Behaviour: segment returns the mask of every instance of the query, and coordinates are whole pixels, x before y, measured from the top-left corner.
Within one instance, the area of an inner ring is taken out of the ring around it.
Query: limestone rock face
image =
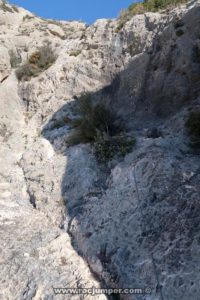
[[[6,47],[1,47],[0,50],[1,61],[0,62],[0,82],[1,82],[9,76],[11,69],[10,63],[10,59],[8,51]]]
[[[80,22],[44,20],[23,9],[6,4],[3,9],[0,3],[0,170],[0,299],[16,300],[20,299],[71,299],[72,295],[55,295],[53,288],[141,288],[144,294],[121,294],[119,299],[178,300],[199,299],[200,230],[199,226],[200,200],[200,171],[199,156],[188,147],[188,139],[184,125],[189,112],[200,108],[200,54],[199,31],[200,9],[199,2],[195,1],[169,11],[136,15],[119,31],[117,20],[102,19],[89,26]],[[126,155],[124,159],[114,159],[106,167],[98,164],[90,144],[66,147],[66,139],[72,130],[66,120],[72,117],[77,97],[89,91],[94,97],[106,97],[112,109],[124,119],[128,131],[136,136],[137,143],[132,152]],[[27,81],[17,81],[15,70],[28,59],[32,53],[48,41],[57,56],[55,63],[37,76]],[[73,299],[112,299],[105,292],[96,296],[76,294]]]

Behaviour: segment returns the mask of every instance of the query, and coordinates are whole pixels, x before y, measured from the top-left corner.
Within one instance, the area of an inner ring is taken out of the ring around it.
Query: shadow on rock
[[[195,278],[189,270],[193,264],[192,273],[198,272],[195,268],[196,255],[191,253],[191,246],[198,235],[199,224],[196,220],[200,207],[196,200],[197,194],[199,173],[195,157],[176,157],[172,150],[166,147],[162,148],[161,142],[151,142],[151,135],[148,140],[143,142],[141,149],[137,148],[122,161],[117,162],[110,171],[99,166],[89,144],[66,147],[66,139],[72,130],[67,119],[71,119],[78,100],[73,99],[56,112],[43,130],[43,136],[50,141],[56,151],[66,156],[67,160],[66,170],[62,182],[62,193],[66,206],[66,221],[65,228],[71,236],[74,248],[88,263],[92,271],[102,283],[102,287],[139,288],[152,287],[152,295],[156,300],[161,291],[158,280],[165,285],[164,290],[165,299],[184,299],[195,298],[195,288],[191,287],[191,298],[183,288],[191,277]],[[200,71],[199,56],[197,38],[198,32],[194,30],[194,24],[200,16],[200,8],[192,8],[181,20],[173,20],[165,30],[161,29],[154,41],[151,49],[146,52],[135,57],[130,65],[115,78],[112,84],[92,94],[92,98],[96,99],[100,96],[108,99],[111,109],[117,112],[125,120],[130,131],[134,130],[159,126],[170,116],[178,112],[182,107],[190,104],[199,94],[200,78],[196,74]],[[144,299],[142,295],[126,296],[121,295],[119,299]],[[176,289],[176,296],[173,292],[177,281],[183,281]],[[178,25],[184,33],[180,36],[176,33]],[[161,134],[156,134],[152,140],[160,139]],[[191,185],[195,189],[187,189],[186,185]],[[156,256],[152,264],[152,252]],[[176,274],[173,278],[169,279],[171,273]],[[191,201],[196,208],[192,210]],[[192,220],[188,215],[192,211]],[[194,174],[189,177],[183,174]]]

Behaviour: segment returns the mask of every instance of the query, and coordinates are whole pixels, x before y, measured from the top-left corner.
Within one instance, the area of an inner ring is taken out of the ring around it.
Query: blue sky
[[[126,8],[135,1],[133,0],[55,0],[10,0],[9,2],[16,5],[21,6],[42,17],[49,18],[67,20],[81,20],[87,23],[92,23],[98,18],[112,18],[117,17],[121,9]]]

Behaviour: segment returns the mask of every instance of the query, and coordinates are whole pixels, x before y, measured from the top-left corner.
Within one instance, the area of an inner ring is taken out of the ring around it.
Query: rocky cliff
[[[79,22],[44,20],[21,8],[12,6],[1,1],[0,6],[0,158],[0,264],[0,300],[36,299],[71,299],[73,295],[55,295],[53,289],[57,287],[87,288],[91,287],[114,288],[151,288],[151,294],[135,295],[75,295],[72,299],[101,299],[200,300],[199,274],[200,254],[200,167],[199,154],[188,146],[189,139],[184,125],[190,112],[200,109],[200,7],[197,0],[171,10],[136,15],[118,31],[118,20],[98,20],[90,26]],[[137,142],[131,153],[122,158],[115,158],[105,166],[99,165],[90,144],[83,144],[67,147],[66,141],[72,129],[64,120],[70,118],[78,96],[89,91],[94,99],[100,96],[109,100],[110,107],[125,121],[129,134],[135,134]],[[57,58],[49,68],[28,80],[18,81],[15,71],[38,49],[46,43],[50,44]]]

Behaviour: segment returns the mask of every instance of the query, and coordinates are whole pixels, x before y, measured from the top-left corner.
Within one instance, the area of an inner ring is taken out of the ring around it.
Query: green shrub
[[[96,138],[96,142],[94,144],[94,152],[98,162],[103,163],[107,163],[107,162],[115,157],[119,156],[124,157],[127,153],[131,152],[132,149],[135,144],[135,138],[132,138],[124,136],[119,136],[109,137],[109,139],[104,139],[100,134],[100,136]]]
[[[191,112],[189,116],[187,121],[186,121],[185,125],[188,130],[188,133],[190,137],[190,146],[193,148],[199,148],[200,150],[200,109],[199,111],[193,112]]]
[[[142,14],[145,12],[145,7],[143,3],[134,3],[128,7],[128,12],[129,18],[130,18],[135,15]]]
[[[104,163],[111,159],[117,155],[123,156],[132,149],[133,144],[135,143],[134,139],[127,138],[124,133],[125,130],[122,125],[122,121],[115,115],[111,112],[103,101],[96,104],[92,103],[91,95],[87,94],[80,98],[77,111],[80,117],[79,117],[70,122],[74,130],[67,140],[69,146],[84,143],[92,143],[94,147],[94,152],[96,156],[98,161]]]
[[[145,0],[144,2],[140,2],[134,3],[128,7],[128,9],[122,11],[119,17],[118,25],[115,30],[115,32],[117,32],[121,30],[126,22],[130,20],[134,15],[143,14],[146,12],[156,12],[163,9],[170,8],[174,7],[178,5],[186,2],[188,0]]]
[[[48,44],[38,49],[38,51],[33,53],[29,58],[27,62],[16,70],[16,75],[19,81],[20,80],[28,80],[32,77],[36,77],[37,76],[42,72],[47,69],[55,62],[56,58],[57,58],[49,44]]]
[[[94,141],[99,133],[99,132],[103,134],[112,135],[120,131],[120,126],[116,125],[115,118],[113,114],[109,111],[103,103],[94,105],[89,94],[87,94],[82,96],[79,100],[77,112],[80,117],[77,118],[72,121],[71,124],[75,130],[70,139],[71,144],[85,143]]]
[[[34,64],[35,65],[40,69],[42,70],[42,71],[47,69],[55,62],[56,58],[56,57],[51,47],[48,45],[49,46],[44,46],[42,47],[36,52],[31,55],[28,61],[29,61],[30,64]]]
[[[118,33],[123,27],[125,25],[126,21],[124,21],[120,20],[115,30],[115,33]]]
[[[128,21],[135,15],[141,14],[145,13],[145,8],[143,3],[135,3],[131,5],[130,5],[127,10],[122,10],[119,17],[118,24],[115,30],[115,32],[119,32],[123,27],[127,21]]]
[[[156,12],[162,9],[172,8],[177,6],[177,5],[185,3],[188,0],[147,0],[145,1],[144,2],[144,6],[146,11]]]
[[[3,0],[1,5],[0,3],[0,10],[1,8],[4,12],[8,12],[13,13],[13,9],[11,8],[7,5],[7,1],[4,0],[4,2]]]

